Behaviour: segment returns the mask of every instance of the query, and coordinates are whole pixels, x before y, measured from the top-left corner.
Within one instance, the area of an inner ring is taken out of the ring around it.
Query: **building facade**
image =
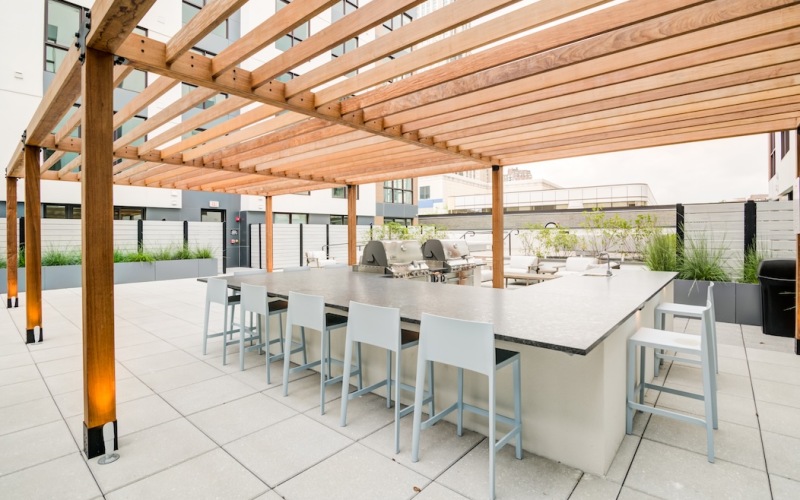
[[[797,144],[800,136],[800,128],[796,130],[789,130],[776,132],[769,134],[768,188],[769,192],[769,199],[774,200],[793,198],[797,195],[794,192],[795,180],[798,176],[798,165],[800,161],[800,149]]]

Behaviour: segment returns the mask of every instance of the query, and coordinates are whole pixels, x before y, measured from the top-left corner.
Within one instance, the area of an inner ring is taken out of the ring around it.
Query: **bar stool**
[[[716,397],[716,381],[714,366],[711,330],[706,324],[706,320],[700,336],[649,328],[640,328],[628,341],[626,430],[627,434],[632,434],[633,418],[636,410],[650,413],[706,427],[707,435],[707,455],[709,463],[714,461],[713,429],[718,428]],[[687,354],[698,357],[701,368],[703,387],[703,394],[695,393],[649,383],[645,381],[646,348],[671,350],[681,354]],[[644,404],[644,392],[645,388],[700,400],[704,402],[704,418],[699,418],[681,413],[654,407]],[[635,383],[636,348],[640,348],[639,367],[639,385]],[[706,308],[712,308],[711,302],[708,300]],[[637,391],[639,396],[639,403],[635,400]],[[705,317],[710,319],[708,312]]]
[[[457,433],[460,437],[463,432],[463,410],[489,417],[489,499],[495,499],[495,458],[497,451],[515,438],[515,455],[517,459],[522,459],[521,390],[520,353],[494,347],[493,325],[489,323],[474,322],[437,316],[423,313],[422,317],[417,362],[412,444],[412,462],[418,462],[420,430],[431,426],[453,411],[457,409]],[[425,375],[425,364],[431,361],[443,363],[458,367],[458,393],[457,402],[423,422],[421,416]],[[514,392],[514,418],[496,414],[495,371],[509,365],[513,366]],[[463,402],[463,372],[464,368],[488,376],[489,411]],[[495,439],[497,420],[513,427],[499,440]]]
[[[288,396],[289,374],[295,372],[320,366],[320,400],[321,414],[325,414],[325,390],[326,386],[342,381],[342,376],[332,377],[331,364],[343,364],[343,362],[332,358],[330,344],[330,331],[347,327],[347,317],[331,313],[325,313],[324,297],[290,292],[284,342],[284,352],[291,351],[293,331],[293,326],[300,326],[304,340],[305,328],[310,328],[320,332],[321,340],[320,359],[309,363],[305,357],[302,365],[290,368],[288,357],[284,360],[283,383],[283,395]],[[361,353],[359,345],[358,352],[357,368],[350,372],[358,375],[358,389],[363,388],[361,369]]]
[[[240,336],[240,370],[244,370],[244,351],[263,348],[266,352],[266,366],[267,384],[271,383],[270,364],[274,362],[283,359],[284,355],[282,320],[281,314],[288,312],[288,302],[284,300],[269,300],[266,286],[253,285],[242,282],[241,289],[240,328],[242,332]],[[278,315],[279,321],[279,338],[271,339],[269,318],[274,315]],[[305,345],[303,336],[301,343],[293,343],[291,353],[303,352],[305,357]],[[245,340],[258,338],[260,344],[244,347]],[[280,353],[270,354],[270,346],[279,343]],[[262,343],[262,317],[264,322],[265,339]],[[244,314],[249,312],[249,326]]]
[[[228,293],[227,280],[216,278],[208,278],[205,305],[203,340],[203,355],[207,354],[207,340],[214,337],[223,336],[223,364],[225,363],[226,349],[229,342],[227,338],[228,333],[231,335],[239,330],[234,329],[235,306],[241,301],[238,295],[229,296]],[[209,316],[212,303],[222,304],[224,313],[223,318],[223,330],[219,332],[210,334],[208,332]],[[228,328],[228,318],[230,308],[230,328]]]
[[[701,319],[701,328],[709,328],[710,334],[710,347],[713,351],[714,373],[719,373],[718,351],[717,347],[715,313],[714,308],[714,296],[713,292],[714,282],[710,282],[707,293],[707,302],[706,306],[702,306],[672,303],[661,303],[655,309],[655,329],[663,330],[666,315],[671,314],[675,317]],[[660,374],[660,359],[678,360],[699,365],[699,361],[690,359],[680,358],[664,354],[661,350],[656,349],[654,352],[654,373],[656,377]]]
[[[400,311],[396,308],[389,308],[359,303],[351,301],[349,305],[346,342],[345,347],[342,390],[340,427],[346,426],[348,401],[385,386],[387,387],[387,408],[391,407],[392,387],[396,385],[395,398],[395,453],[399,453],[399,420],[413,411],[413,405],[400,410],[399,393],[401,389],[413,393],[416,388],[401,382],[401,351],[418,345],[418,333],[400,329]],[[354,343],[365,343],[385,349],[387,362],[386,379],[354,392],[349,392],[349,381],[351,377],[352,348]],[[425,395],[422,404],[429,404],[429,414],[434,415],[434,393],[433,363],[429,361],[428,366],[430,381],[430,389]],[[394,379],[392,379],[392,351],[396,358]]]

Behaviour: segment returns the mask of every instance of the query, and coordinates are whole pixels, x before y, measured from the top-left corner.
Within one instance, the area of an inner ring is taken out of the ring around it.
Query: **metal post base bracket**
[[[38,326],[31,329],[26,329],[26,344],[37,343],[36,336],[37,331],[38,333],[38,342],[43,342],[43,328]]]
[[[18,302],[18,298],[16,297],[12,298],[11,297],[7,298],[7,308],[14,308],[18,307],[19,303]]]
[[[104,425],[113,424],[113,442],[111,436],[109,436],[108,443],[108,451],[104,437],[104,426],[100,426],[88,428],[85,422],[83,423],[84,437],[84,451],[88,459],[90,459],[104,455],[112,455],[114,450],[118,450],[118,437],[117,420]],[[110,463],[116,460],[109,457],[104,463]],[[108,433],[111,433],[112,427],[109,427]]]

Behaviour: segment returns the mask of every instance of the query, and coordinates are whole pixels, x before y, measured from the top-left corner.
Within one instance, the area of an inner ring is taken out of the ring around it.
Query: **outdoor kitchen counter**
[[[625,435],[626,340],[641,326],[653,326],[655,305],[672,299],[673,273],[615,270],[613,277],[568,276],[516,290],[484,288],[385,278],[379,275],[342,268],[288,273],[267,273],[226,278],[233,289],[243,282],[266,285],[271,295],[286,297],[289,291],[322,295],[330,308],[347,309],[350,300],[384,306],[399,307],[404,323],[419,323],[423,312],[472,320],[493,322],[498,347],[519,351],[521,355],[522,385],[523,449],[597,475],[605,475]],[[436,403],[441,409],[456,400],[456,370],[436,369]],[[369,384],[385,378],[385,358],[382,351],[364,345],[365,363],[364,383]],[[465,375],[466,401],[484,406],[488,397],[486,378],[469,372]],[[498,412],[513,414],[510,370],[502,370],[497,377]],[[403,355],[401,376],[406,383],[414,383],[416,356]],[[465,414],[464,426],[488,436],[487,419]],[[333,348],[335,357],[342,355],[344,335],[335,335]],[[318,354],[318,346],[311,341],[309,355],[313,360]],[[411,396],[404,394],[405,402],[410,404]]]
[[[346,310],[351,300],[376,305],[400,308],[402,321],[418,324],[423,312],[475,321],[493,322],[496,339],[585,356],[626,319],[632,315],[674,279],[676,273],[616,270],[613,277],[581,276],[567,276],[518,290],[453,285],[389,278],[374,273],[352,272],[348,267],[299,273],[267,273],[226,278],[230,286],[237,289],[239,283],[266,284],[270,294],[287,299],[289,291],[323,296],[328,307]]]

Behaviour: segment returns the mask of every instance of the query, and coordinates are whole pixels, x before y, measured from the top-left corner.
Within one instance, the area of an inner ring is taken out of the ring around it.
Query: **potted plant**
[[[741,279],[736,284],[736,323],[754,325],[762,325],[761,308],[761,291],[758,279],[758,266],[763,259],[769,257],[768,253],[761,250],[754,246],[752,246],[743,254]]]
[[[674,287],[675,302],[696,305],[704,305],[707,295],[708,284],[712,281],[716,283],[714,290],[715,316],[717,321],[732,323],[736,322],[735,287],[724,264],[724,256],[725,248],[711,248],[706,238],[701,235],[689,238],[685,242],[684,249],[678,260],[677,269],[679,274]]]

